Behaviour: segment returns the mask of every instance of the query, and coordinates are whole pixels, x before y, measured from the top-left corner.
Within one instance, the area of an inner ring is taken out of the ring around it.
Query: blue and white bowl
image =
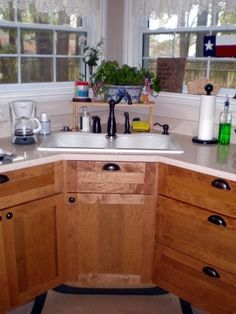
[[[107,85],[107,100],[109,101],[111,98],[115,100],[125,93],[128,93],[130,96],[133,104],[134,103],[139,103],[140,101],[141,92],[143,87],[144,86],[125,86],[111,85]],[[126,103],[127,103],[128,100],[126,95],[122,100],[121,102]]]

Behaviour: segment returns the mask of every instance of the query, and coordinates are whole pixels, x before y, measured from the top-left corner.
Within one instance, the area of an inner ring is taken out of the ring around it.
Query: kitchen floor
[[[175,295],[169,294],[154,296],[139,296],[97,295],[82,295],[60,294],[50,290],[44,306],[42,314],[62,314],[66,313],[73,314],[182,314],[182,310],[179,303],[178,299]],[[33,301],[15,310],[8,312],[8,314],[30,314],[33,306]],[[197,309],[192,307],[192,313],[195,314],[207,314],[206,313]]]

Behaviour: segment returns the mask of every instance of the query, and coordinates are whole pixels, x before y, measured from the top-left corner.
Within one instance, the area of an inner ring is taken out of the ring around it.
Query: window
[[[230,36],[232,44],[234,44],[236,50],[236,5],[234,12],[230,13],[225,12],[224,8],[218,9],[214,12],[213,8],[210,3],[208,10],[202,9],[197,5],[193,4],[190,10],[184,14],[173,13],[163,14],[160,16],[151,15],[146,21],[146,25],[142,32],[142,65],[154,71],[156,70],[156,59],[162,57],[186,57],[186,63],[183,85],[187,86],[189,82],[204,78],[211,80],[216,85],[227,88],[236,88],[236,58],[235,49],[233,57],[218,57],[212,56],[210,57],[204,56],[204,36],[212,35],[216,37],[216,41],[223,38]]]
[[[64,11],[60,11],[56,14],[51,15],[47,13],[38,13],[35,5],[31,4],[24,10],[14,8],[11,1],[9,1],[9,8],[0,8],[0,84],[13,83],[31,83],[54,82],[63,82],[72,81],[85,76],[85,66],[83,60],[83,53],[87,38],[87,31],[84,25],[84,18],[72,15],[67,15]]]

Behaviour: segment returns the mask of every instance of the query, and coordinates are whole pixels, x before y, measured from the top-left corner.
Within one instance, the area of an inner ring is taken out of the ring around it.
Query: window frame
[[[123,50],[123,63],[129,64],[133,66],[141,67],[142,63],[142,52],[143,46],[142,42],[143,38],[143,33],[147,32],[151,33],[154,31],[146,29],[148,18],[143,16],[134,17],[132,10],[132,1],[128,0],[124,0],[125,7],[124,20],[124,26],[123,41],[124,45]],[[199,95],[195,95],[183,93],[163,92],[161,91],[155,102],[160,102],[166,101],[170,104],[176,105],[178,106],[184,103],[187,106],[194,107],[199,105],[200,97]],[[225,94],[226,90],[224,89],[221,94],[217,94],[217,104],[222,106],[225,100]],[[236,112],[236,99],[231,99],[231,108]],[[236,125],[236,121],[234,124]]]
[[[22,98],[33,98],[38,101],[56,101],[60,99],[60,101],[69,101],[74,92],[74,81],[69,81],[67,82],[50,82],[28,83],[16,83],[0,84],[0,104],[3,104],[13,99]],[[75,28],[76,27],[47,24],[27,23],[6,21],[0,20],[0,27],[8,27],[21,25],[22,28],[31,28],[35,29],[35,26],[37,26],[41,29],[55,29],[61,31],[67,30],[68,31],[72,31],[79,30],[80,32],[87,31],[87,45],[91,46],[95,46],[98,41],[101,37],[105,37],[106,15],[106,10],[104,10],[105,6],[106,0],[100,0],[101,9],[100,14],[96,14],[96,16],[83,16],[83,26]],[[86,73],[86,77],[88,77],[88,73]],[[7,53],[6,56],[10,56]],[[35,53],[33,56],[37,56]],[[61,57],[58,54],[57,57]]]
[[[174,54],[176,35],[176,34],[185,33],[189,33],[208,32],[209,34],[213,32],[235,32],[235,36],[236,34],[236,25],[224,25],[222,26],[208,26],[188,27],[166,28],[159,28],[155,30],[151,30],[147,29],[142,31],[142,41],[143,43],[143,38],[145,34],[152,35],[169,34],[173,34],[174,40],[173,48],[172,53],[172,57],[175,57]],[[232,58],[227,58],[211,57],[210,59],[206,57],[186,57],[186,61],[193,60],[206,61],[207,65],[206,71],[207,75],[207,77],[209,77],[210,69],[210,65],[211,61],[213,62],[217,61],[222,62],[232,61],[233,62]],[[142,46],[142,53],[141,51],[142,59],[141,64],[143,65],[144,60],[148,60],[152,61],[156,59],[157,58],[147,57],[143,56],[143,44]],[[234,63],[235,61],[236,63],[236,57],[235,59]]]

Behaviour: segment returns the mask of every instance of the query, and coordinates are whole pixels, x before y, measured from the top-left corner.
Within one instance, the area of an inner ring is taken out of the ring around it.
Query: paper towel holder
[[[213,138],[209,140],[199,139],[198,136],[196,136],[192,138],[192,142],[194,143],[201,144],[217,144],[218,140],[217,139],[213,137]],[[206,94],[210,96],[212,91],[213,91],[213,85],[210,83],[209,83],[205,85],[204,88],[206,92]]]
[[[202,140],[200,139],[196,136],[192,138],[192,142],[194,143],[201,144],[217,144],[217,142],[218,142],[216,138],[212,138],[211,140]]]

